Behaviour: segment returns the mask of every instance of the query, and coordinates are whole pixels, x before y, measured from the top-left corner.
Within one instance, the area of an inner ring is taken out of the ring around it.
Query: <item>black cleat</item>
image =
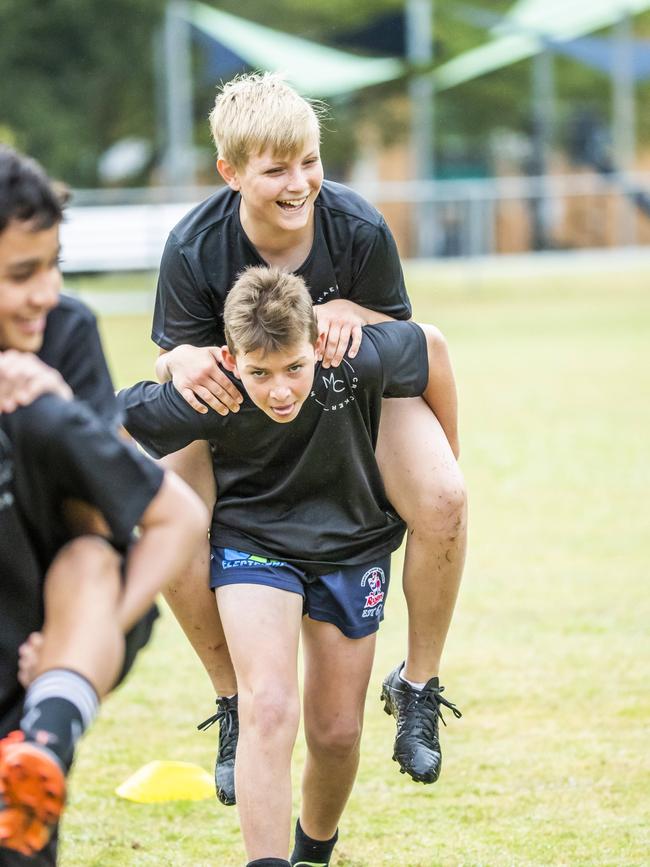
[[[218,751],[215,766],[215,780],[216,796],[221,803],[227,806],[236,805],[234,772],[236,751],[239,731],[238,708],[238,697],[235,695],[229,698],[221,697],[216,700],[218,712],[199,725],[198,729],[202,731],[207,729],[215,723],[219,721],[219,738]]]
[[[397,732],[394,744],[393,760],[398,762],[401,773],[408,773],[415,782],[432,783],[438,779],[441,768],[442,759],[438,733],[438,718],[446,725],[439,706],[443,705],[451,710],[456,718],[463,716],[455,705],[444,698],[441,694],[445,688],[440,686],[438,677],[431,678],[420,692],[401,679],[400,674],[404,664],[401,664],[384,679],[381,695],[386,713],[395,717],[397,724]]]

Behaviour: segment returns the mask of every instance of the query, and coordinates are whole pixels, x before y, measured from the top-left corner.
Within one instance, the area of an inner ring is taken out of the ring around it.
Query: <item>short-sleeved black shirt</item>
[[[162,257],[151,338],[166,351],[186,342],[196,346],[221,345],[225,342],[223,331],[223,307],[226,295],[241,272],[248,266],[265,264],[243,230],[239,218],[240,194],[225,186],[188,213],[171,232]],[[315,202],[314,240],[310,254],[295,273],[303,277],[316,304],[339,298],[346,299],[399,320],[410,319],[411,311],[395,242],[381,214],[358,194],[337,183],[325,181]]]
[[[212,522],[212,542],[259,555],[292,561],[309,572],[324,573],[339,565],[362,563],[398,548],[406,527],[387,500],[374,452],[377,439],[382,397],[405,397],[421,395],[427,385],[428,371],[426,342],[422,330],[415,323],[397,322],[366,327],[359,354],[352,360],[346,357],[337,369],[316,367],[312,392],[295,420],[285,425],[272,420],[245,395],[239,413],[223,416],[211,410],[202,416],[188,405],[171,384],[140,383],[118,394],[128,431],[153,455],[160,458],[200,438],[211,441],[218,495]]]
[[[96,507],[108,522],[115,546],[124,550],[135,526],[160,487],[163,475],[161,469],[122,440],[80,402],[65,401],[53,395],[45,395],[30,405],[0,418],[0,737],[15,723],[15,711],[22,692],[16,681],[18,648],[31,632],[41,628],[43,615],[42,580],[57,552],[71,538],[63,521],[63,504],[68,499],[80,499]]]
[[[113,425],[120,419],[112,381],[103,352],[94,314],[81,301],[61,294],[58,305],[48,314],[42,347],[38,354],[42,361],[59,371],[78,399],[87,403],[98,416]]]

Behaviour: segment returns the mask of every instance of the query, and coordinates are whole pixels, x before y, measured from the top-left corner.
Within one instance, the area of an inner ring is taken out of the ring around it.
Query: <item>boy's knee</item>
[[[97,572],[107,572],[119,570],[120,556],[107,540],[99,536],[81,536],[67,543],[59,552],[53,562],[53,566],[63,561],[66,566],[74,569],[93,570]]]
[[[239,696],[239,704],[240,716],[248,718],[249,725],[255,730],[256,736],[265,739],[269,737],[276,737],[281,734],[293,738],[297,731],[300,711],[298,697],[289,695],[283,685],[265,684],[247,694],[242,690]]]
[[[121,558],[112,546],[104,539],[98,536],[83,536],[75,539],[65,545],[59,552],[50,566],[46,578],[46,594],[63,585],[71,586],[79,599],[89,593],[96,595],[109,594],[116,597],[120,590]]]
[[[462,472],[453,470],[436,479],[436,483],[425,490],[420,491],[416,501],[416,507],[412,511],[413,519],[407,522],[411,531],[417,530],[428,535],[447,535],[451,532],[457,533],[465,526],[467,505],[467,494]]]
[[[305,734],[309,749],[313,753],[323,756],[329,756],[335,759],[343,760],[348,756],[358,750],[361,738],[362,726],[361,719],[354,717],[346,718],[338,717],[331,720],[319,720],[307,726]]]

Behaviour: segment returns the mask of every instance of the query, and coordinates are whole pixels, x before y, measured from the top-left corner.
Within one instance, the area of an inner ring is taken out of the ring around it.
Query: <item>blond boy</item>
[[[238,411],[242,393],[220,370],[218,348],[223,342],[223,304],[236,277],[246,266],[268,264],[302,276],[308,285],[323,342],[323,367],[339,369],[345,352],[353,359],[359,349],[364,325],[411,318],[411,311],[395,243],[381,215],[358,195],[344,186],[324,180],[319,151],[319,121],[315,109],[276,75],[248,75],[228,83],[218,95],[210,121],[218,153],[217,168],[226,185],[188,214],[170,234],[162,261],[152,334],[162,353],[156,368],[160,381],[170,380],[196,413],[206,412],[206,404],[221,414]],[[394,755],[403,770],[422,783],[436,780],[441,764],[438,729],[440,658],[456,600],[464,560],[466,529],[465,485],[457,463],[456,397],[444,337],[432,329],[436,361],[429,405],[421,399],[385,402],[377,444],[377,459],[388,500],[409,527],[404,586],[409,612],[408,649],[404,666],[398,666],[384,682],[385,705],[399,720]],[[169,602],[219,692],[222,732],[232,733],[236,727],[234,700],[225,698],[236,691],[216,613],[207,615],[204,552],[193,571],[169,590]],[[214,489],[204,484],[210,459],[205,451],[195,445],[167,460],[212,504]],[[235,801],[230,778],[235,746],[231,735],[220,747],[217,774],[219,796],[226,804]]]

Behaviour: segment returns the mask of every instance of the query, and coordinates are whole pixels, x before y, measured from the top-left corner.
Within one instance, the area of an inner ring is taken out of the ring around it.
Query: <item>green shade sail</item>
[[[519,0],[505,16],[502,22],[491,30],[492,40],[484,45],[466,52],[437,68],[433,74],[437,90],[445,90],[535,55],[544,48],[544,39],[560,41],[576,38],[616,23],[626,14],[635,15],[650,9],[650,0]]]
[[[188,20],[192,25],[242,59],[245,64],[255,69],[281,72],[303,94],[320,97],[337,96],[401,77],[405,70],[403,62],[394,58],[367,58],[318,44],[303,38],[290,35],[216,9],[199,2],[188,4]]]

